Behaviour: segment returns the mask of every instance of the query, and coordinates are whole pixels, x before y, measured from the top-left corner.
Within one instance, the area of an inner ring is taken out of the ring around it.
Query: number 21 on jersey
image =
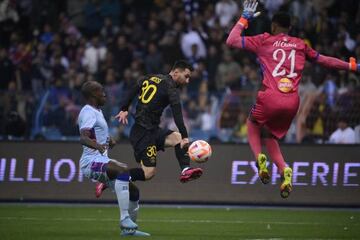
[[[271,76],[276,77],[287,76],[285,77],[291,78],[295,77],[298,75],[295,71],[295,59],[296,51],[295,49],[291,50],[290,54],[287,57],[285,50],[281,49],[276,49],[273,53],[273,60],[278,61],[278,63],[274,69]],[[286,75],[286,71],[284,67],[283,69],[283,65],[286,60],[286,59],[290,60],[290,73]]]
[[[148,80],[145,80],[142,84],[142,91],[140,96],[139,97],[142,103],[146,104],[150,102],[154,96],[157,91],[157,86],[153,84],[150,84]]]

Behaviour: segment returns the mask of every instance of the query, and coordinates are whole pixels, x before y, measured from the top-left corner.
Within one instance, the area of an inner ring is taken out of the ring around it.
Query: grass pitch
[[[360,239],[360,210],[325,209],[243,208],[178,208],[174,207],[168,208],[143,207],[140,212],[138,221],[139,229],[151,233],[151,237],[145,239],[167,240],[211,240],[260,239]],[[119,213],[116,205],[105,206],[101,205],[84,206],[78,205],[51,205],[47,206],[37,205],[11,205],[1,204],[0,209],[0,240],[7,240],[49,240],[67,240],[72,239],[81,240],[104,239],[108,240],[117,239],[144,239],[132,237],[119,237],[118,219]]]

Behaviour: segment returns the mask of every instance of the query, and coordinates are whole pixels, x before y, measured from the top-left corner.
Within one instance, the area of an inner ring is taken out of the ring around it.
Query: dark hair
[[[343,122],[347,124],[349,123],[349,121],[348,117],[347,117],[343,115],[342,115],[338,118],[338,122]]]
[[[82,85],[81,90],[81,92],[85,99],[87,100],[91,97],[93,96],[93,92],[98,88],[99,83],[95,81],[87,81]]]
[[[188,69],[191,71],[193,71],[194,70],[191,64],[190,65],[187,61],[183,60],[179,60],[175,62],[171,70],[179,69],[183,70]]]
[[[281,27],[285,28],[289,28],[291,25],[291,18],[289,14],[285,12],[279,12],[275,14],[272,19],[272,23],[276,23],[277,24]]]

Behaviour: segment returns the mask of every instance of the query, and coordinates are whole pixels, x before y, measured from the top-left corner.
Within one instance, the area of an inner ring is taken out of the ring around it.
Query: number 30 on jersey
[[[139,98],[143,104],[146,104],[150,102],[154,96],[157,91],[157,86],[153,84],[150,84],[148,80],[145,80],[142,85],[142,91],[140,96],[139,97]]]

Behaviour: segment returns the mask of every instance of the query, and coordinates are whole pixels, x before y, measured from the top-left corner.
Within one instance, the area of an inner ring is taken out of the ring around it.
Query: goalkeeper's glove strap
[[[249,28],[248,27],[248,20],[246,18],[242,17],[238,20],[237,24],[243,25],[241,26],[245,29]]]
[[[358,66],[356,62],[356,59],[352,57],[350,57],[349,67],[351,71],[356,71],[358,70]]]

